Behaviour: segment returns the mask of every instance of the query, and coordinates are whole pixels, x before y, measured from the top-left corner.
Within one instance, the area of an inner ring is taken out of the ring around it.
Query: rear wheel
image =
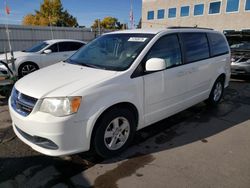
[[[121,109],[117,108],[119,109],[114,109],[109,111],[105,113],[102,117],[97,123],[97,127],[96,132],[94,136],[94,148],[97,154],[105,158],[113,156],[118,154],[126,148],[132,140],[134,136],[136,129],[136,124],[135,119],[132,113],[132,112],[127,109]]]
[[[214,106],[218,105],[220,101],[222,98],[224,91],[224,79],[221,77],[219,77],[215,82],[212,89],[210,94],[209,97],[206,102],[207,102],[208,105]]]
[[[18,74],[19,78],[21,78],[26,75],[39,69],[39,68],[35,63],[27,62],[28,63],[24,63],[21,65],[20,66],[18,70]]]

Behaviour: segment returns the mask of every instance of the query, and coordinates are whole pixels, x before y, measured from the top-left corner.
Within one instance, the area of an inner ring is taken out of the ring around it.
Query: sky
[[[102,19],[107,16],[116,17],[122,23],[129,23],[129,18],[130,4],[131,0],[61,0],[63,7],[72,15],[77,18],[79,25],[89,27],[91,26],[95,19]],[[9,24],[16,24],[20,25],[24,16],[30,13],[34,13],[34,10],[39,10],[40,4],[44,0],[7,0],[9,8],[11,12],[8,18]],[[133,0],[134,23],[138,24],[140,17],[141,19],[141,14],[142,0]],[[5,0],[0,0],[0,24],[4,24],[7,23],[7,18],[5,12]]]

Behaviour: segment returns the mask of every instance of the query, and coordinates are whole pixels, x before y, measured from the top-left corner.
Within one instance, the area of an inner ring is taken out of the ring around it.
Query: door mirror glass
[[[148,60],[147,60],[145,68],[146,70],[146,72],[159,71],[166,69],[166,64],[164,59],[158,58],[152,58]]]
[[[52,53],[52,50],[51,49],[47,49],[43,51],[44,54],[48,54]]]

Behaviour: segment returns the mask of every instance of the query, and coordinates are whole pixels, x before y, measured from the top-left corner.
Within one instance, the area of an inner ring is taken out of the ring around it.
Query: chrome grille
[[[14,88],[13,89],[11,97],[11,105],[14,110],[21,115],[26,117],[27,116],[31,113],[37,101],[37,99],[23,94]]]

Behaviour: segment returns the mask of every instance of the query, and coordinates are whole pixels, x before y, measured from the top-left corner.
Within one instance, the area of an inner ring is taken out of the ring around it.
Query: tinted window
[[[24,52],[37,52],[41,50],[47,46],[49,45],[49,44],[45,42],[40,42],[42,43],[39,43],[35,45],[28,49],[24,50]]]
[[[248,41],[242,41],[231,45],[230,48],[233,50],[250,50],[250,42]]]
[[[75,42],[71,42],[70,46],[71,44],[71,49],[72,51],[76,51],[83,46],[85,45],[83,43]]]
[[[149,20],[155,19],[154,18],[154,11],[148,11],[147,18]]]
[[[59,50],[60,52],[69,51],[75,51],[79,49],[82,45],[81,43],[73,42],[63,42],[59,43]]]
[[[226,12],[233,12],[238,11],[239,7],[239,0],[227,0]]]
[[[203,15],[204,9],[204,4],[198,4],[194,6],[194,15]]]
[[[164,9],[160,9],[162,10],[158,10],[158,13],[157,18],[159,19],[163,19],[164,17],[164,13],[165,13]]]
[[[150,59],[151,58],[160,58],[164,59],[167,67],[172,67],[178,65],[182,63],[181,59],[181,55],[179,43],[178,38],[176,35],[169,35],[161,38],[157,41],[151,49],[147,56],[146,60]]]
[[[168,13],[168,18],[175,18],[176,16],[176,8],[169,8]]]
[[[245,6],[245,10],[250,10],[250,0],[246,0]]]
[[[189,6],[185,6],[181,7],[181,15],[180,13],[181,17],[189,16]]]
[[[214,2],[210,3],[209,10],[209,14],[216,14],[220,13],[221,2],[219,0],[218,2]]]
[[[181,37],[185,53],[185,58],[187,63],[188,63],[200,60],[205,59],[209,57],[209,48],[207,39],[206,34],[202,33],[184,33],[180,35],[182,36]]]
[[[215,33],[208,33],[208,37],[210,42],[211,50],[211,55],[214,56],[224,54],[229,52],[228,49],[227,41],[226,41],[222,35]]]
[[[47,48],[48,49],[49,49],[53,52],[58,52],[58,43],[54,44]]]

